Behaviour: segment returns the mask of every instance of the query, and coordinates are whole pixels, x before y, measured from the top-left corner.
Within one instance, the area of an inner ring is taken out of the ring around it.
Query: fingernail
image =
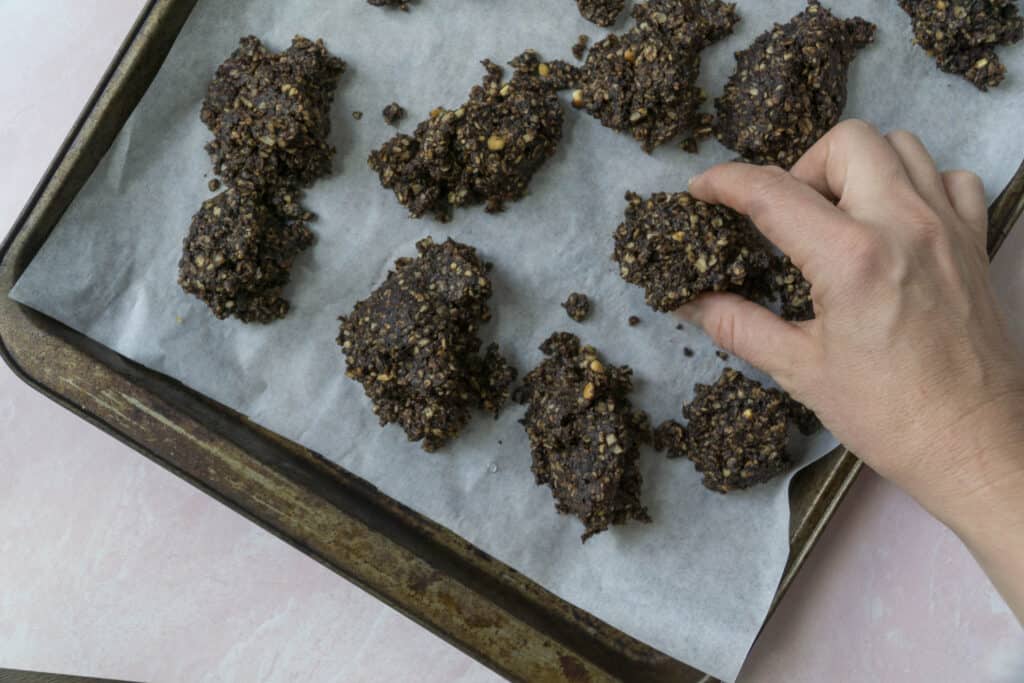
[[[702,173],[695,176],[691,177],[688,183],[688,188],[692,188],[694,185],[696,183],[702,178],[704,174]]]

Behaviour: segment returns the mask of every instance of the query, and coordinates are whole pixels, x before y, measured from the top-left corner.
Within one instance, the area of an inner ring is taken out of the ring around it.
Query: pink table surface
[[[7,368],[0,368],[0,666],[150,681],[362,681],[407,680],[467,683],[498,680],[492,672],[277,539],[24,386]],[[1024,681],[1024,632],[959,541],[897,489],[868,472],[859,481],[755,647],[740,679],[744,683],[797,683],[817,681]],[[133,21],[143,0],[11,0],[0,4],[0,150],[0,226],[11,224]],[[997,261],[994,275],[1018,345],[1024,343],[1024,228],[1018,230]]]

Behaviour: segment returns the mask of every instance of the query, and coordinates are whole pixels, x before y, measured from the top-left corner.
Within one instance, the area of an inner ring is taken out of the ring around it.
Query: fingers
[[[945,186],[933,159],[925,147],[915,135],[907,131],[897,130],[887,134],[886,138],[901,160],[914,189],[936,212],[943,216],[948,216],[952,208]]]
[[[834,244],[841,239],[844,232],[857,229],[853,222],[822,195],[779,168],[757,166],[739,163],[729,163],[714,167],[692,180],[689,189],[696,198],[709,203],[723,204],[749,217],[767,238],[791,258],[798,267],[804,270],[813,259],[813,255],[824,244]]]
[[[971,230],[983,236],[987,235],[988,221],[988,208],[983,183],[979,176],[969,171],[958,170],[943,173],[941,177],[948,198],[955,212],[967,223]]]
[[[848,120],[839,124],[819,140],[791,169],[792,175],[834,201],[856,218],[866,220],[883,219],[880,200],[892,195],[894,188],[911,188],[912,184],[897,153],[885,138],[871,125],[861,120]]]
[[[704,295],[679,309],[678,313],[686,319],[702,327],[718,346],[738,356],[771,375],[785,387],[794,370],[804,365],[813,354],[811,338],[807,331],[796,325],[783,320],[767,309],[736,294],[715,293]]]

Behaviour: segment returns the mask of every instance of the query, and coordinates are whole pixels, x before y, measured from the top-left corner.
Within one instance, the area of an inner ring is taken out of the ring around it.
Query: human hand
[[[835,436],[880,473],[896,482],[948,523],[955,522],[957,505],[1012,481],[1024,491],[1024,372],[1006,333],[989,284],[986,248],[987,210],[982,183],[976,175],[962,171],[940,174],[927,151],[914,135],[900,131],[884,136],[864,121],[845,121],[821,139],[788,173],[780,169],[725,163],[692,180],[689,191],[704,201],[725,204],[750,217],[760,230],[795,262],[811,283],[816,319],[802,323],[788,323],[766,309],[733,294],[707,294],[681,309],[683,315],[704,328],[718,344],[769,373],[795,398],[814,410]]]

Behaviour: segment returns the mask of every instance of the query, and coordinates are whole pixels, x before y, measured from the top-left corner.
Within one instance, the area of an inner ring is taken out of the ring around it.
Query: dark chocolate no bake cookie
[[[720,142],[752,162],[790,167],[825,133],[838,123],[847,100],[847,71],[858,51],[873,41],[876,26],[861,18],[838,19],[815,0],[809,0],[808,8],[785,24],[778,24],[757,38],[749,48],[736,53],[737,68],[725,87],[724,94],[716,100],[715,134]]]
[[[487,269],[472,247],[450,240],[438,245],[428,237],[417,244],[418,257],[398,259],[383,284],[356,305],[350,314],[342,317],[338,343],[346,357],[347,376],[361,383],[381,424],[399,423],[411,441],[421,441],[425,451],[434,451],[446,444],[468,423],[473,406],[497,415],[507,399],[515,373],[492,343],[481,356],[478,328],[491,317],[486,303],[493,292]]]
[[[787,451],[789,424],[793,424],[808,434],[817,429],[817,422],[809,411],[780,390],[767,388],[733,369],[727,367],[713,385],[696,384],[694,400],[683,407],[683,416],[689,421],[685,427],[670,421],[660,425],[656,431],[656,445],[668,450],[669,457],[686,457],[695,463],[697,471],[702,474],[704,487],[723,493],[763,483],[788,470],[793,463]]]
[[[815,317],[811,295],[811,285],[805,278],[802,272],[792,262],[788,257],[776,258],[772,271],[772,287],[781,302],[781,314],[784,319],[792,321],[806,321]]]
[[[774,262],[768,244],[746,218],[726,207],[704,203],[687,193],[657,193],[646,199],[630,191],[626,196],[628,204],[624,221],[614,232],[615,248],[613,257],[619,264],[619,273],[626,281],[644,288],[646,302],[657,311],[673,311],[704,292],[734,291],[762,303],[772,298],[769,272]]]
[[[624,8],[625,0],[576,0],[579,12],[586,19],[591,22],[603,27],[608,27],[615,23],[617,18]]]
[[[178,283],[184,291],[197,297],[208,305],[216,317],[222,319],[233,316],[243,321],[266,323],[284,317],[290,305],[280,294],[290,278],[289,271],[295,257],[313,243],[313,236],[305,222],[312,216],[282,197],[278,208],[258,194],[230,188],[205,202],[193,218],[179,265]]]
[[[899,0],[900,7],[912,18],[915,42],[934,58],[939,69],[948,73],[960,75],[983,91],[999,85],[1005,77],[1006,69],[995,50],[997,46],[1013,44],[1024,38],[1024,18],[1013,0]]]
[[[415,0],[367,0],[368,4],[378,7],[386,7],[398,9],[405,11],[409,10],[410,3]]]
[[[532,468],[537,484],[549,484],[559,513],[576,515],[585,525],[582,541],[614,524],[622,524],[632,519],[649,523],[650,518],[640,499],[642,479],[639,467],[639,445],[651,439],[647,415],[633,408],[628,397],[632,387],[630,368],[605,365],[592,347],[582,346],[575,334],[554,333],[541,347],[547,358],[525,377],[521,397],[528,407],[523,422],[530,440],[533,460]]]
[[[533,174],[554,153],[562,134],[563,112],[556,92],[574,68],[559,62],[544,63],[535,52],[528,51],[510,63],[515,70],[512,78],[503,84],[501,68],[489,61],[483,62],[487,72],[482,84],[471,89],[468,101],[455,109],[436,108],[427,120],[420,123],[412,135],[398,134],[370,154],[369,165],[378,174],[383,187],[391,189],[399,202],[416,218],[429,212],[446,221],[452,208],[484,202],[488,212],[499,212],[507,202],[524,197]]]
[[[239,48],[217,70],[203,103],[200,117],[215,137],[207,146],[216,174],[237,188],[263,190],[283,186],[303,187],[330,173],[335,149],[326,141],[330,130],[330,108],[338,80],[346,67],[344,62],[328,53],[323,43],[296,36],[287,50],[277,53],[270,51],[254,36],[241,39]]]
[[[729,34],[738,19],[734,5],[716,0],[653,0],[633,8],[637,25],[622,34],[612,34],[593,45],[580,72],[573,98],[574,106],[585,109],[607,127],[629,133],[649,152],[673,138],[682,137],[682,146],[689,151],[696,151],[698,141],[710,134],[710,117],[698,111],[705,98],[697,83],[700,66],[700,50]]]

